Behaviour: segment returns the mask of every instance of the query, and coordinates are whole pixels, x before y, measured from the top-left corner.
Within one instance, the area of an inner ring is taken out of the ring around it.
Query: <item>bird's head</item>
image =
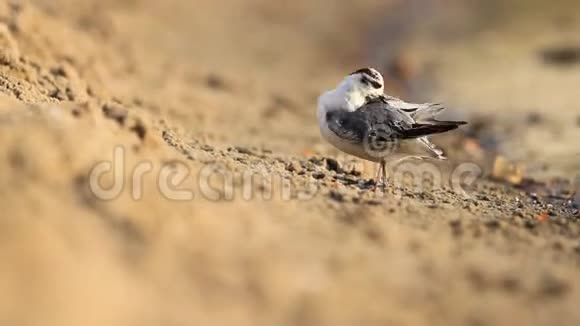
[[[351,73],[342,80],[336,88],[323,94],[319,99],[319,107],[325,107],[326,110],[339,109],[350,111],[354,111],[364,105],[368,97],[379,97],[384,95],[384,83],[382,75],[376,70],[372,68],[362,68]]]
[[[349,103],[349,109],[353,110],[363,105],[368,97],[378,97],[384,95],[384,83],[382,75],[377,70],[367,67],[355,71],[345,77],[334,91],[335,96],[343,98]]]
[[[346,76],[339,86],[346,91],[354,92],[358,92],[365,96],[378,96],[383,95],[384,91],[384,81],[382,76],[377,70],[368,67],[366,68],[359,69]]]

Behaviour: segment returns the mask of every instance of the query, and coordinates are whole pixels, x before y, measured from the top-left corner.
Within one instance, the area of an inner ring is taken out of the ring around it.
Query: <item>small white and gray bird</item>
[[[379,163],[379,167],[377,171],[377,179],[384,187],[387,181],[386,172],[386,162],[397,154],[400,158],[399,148],[401,144],[412,140],[420,144],[427,151],[437,158],[442,160],[446,159],[442,151],[429,141],[428,136],[453,130],[467,123],[462,121],[439,121],[434,118],[445,109],[442,105],[430,103],[416,104],[406,102],[397,98],[384,94],[384,83],[382,75],[376,70],[371,68],[362,68],[346,76],[336,88],[326,92],[319,97],[318,104],[318,118],[322,136],[335,147],[348,154],[367,160]]]

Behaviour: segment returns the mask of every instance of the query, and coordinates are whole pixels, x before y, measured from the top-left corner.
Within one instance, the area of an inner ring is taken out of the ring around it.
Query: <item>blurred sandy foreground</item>
[[[159,194],[157,176],[165,166],[185,166],[194,177],[210,163],[235,172],[242,169],[286,175],[297,186],[321,168],[307,158],[314,153],[337,154],[320,140],[315,119],[315,98],[348,72],[370,61],[368,33],[393,5],[386,1],[202,1],[88,1],[60,0],[12,1],[0,1],[0,325],[433,325],[488,325],[507,324],[576,325],[579,321],[578,225],[565,218],[527,230],[527,220],[534,222],[541,209],[525,206],[518,217],[502,203],[514,204],[517,193],[487,182],[482,188],[490,198],[466,204],[444,192],[400,199],[388,196],[377,202],[365,192],[331,182],[327,174],[320,183],[321,193],[310,200],[255,200],[211,201],[198,195],[191,201],[172,201]],[[124,149],[124,164],[128,171],[143,162],[151,163],[152,171],[144,175],[142,200],[133,200],[131,187],[125,186],[117,199],[100,201],[89,190],[89,173],[96,164],[111,160],[116,146]],[[197,189],[197,178],[190,177],[183,186]],[[293,173],[303,165],[308,175]],[[333,190],[357,200],[346,201]],[[440,206],[438,198],[449,200]]]

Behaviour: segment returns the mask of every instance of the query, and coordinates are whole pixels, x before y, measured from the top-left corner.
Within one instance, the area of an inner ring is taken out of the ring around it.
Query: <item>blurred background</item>
[[[580,2],[576,0],[330,0],[278,2],[262,0],[197,1],[177,0],[0,0],[0,325],[434,325],[578,325],[580,290],[579,266],[580,152]],[[429,101],[446,103],[449,117],[470,121],[465,129],[435,139],[450,155],[452,164],[475,161],[485,172],[468,201],[447,190],[406,194],[402,199],[389,193],[377,200],[359,181],[372,177],[372,170],[343,168],[343,157],[319,137],[315,104],[320,93],[335,86],[349,72],[370,65],[384,72],[387,93],[414,102]],[[198,196],[190,202],[173,202],[159,195],[157,174],[162,165],[184,164],[191,173],[184,186],[196,187],[196,176],[206,165],[219,164],[231,170],[279,174],[293,184],[316,182],[321,192],[311,200],[207,200]],[[143,177],[143,200],[133,200],[128,185],[117,199],[102,202],[88,191],[88,174],[97,163],[111,160],[114,146],[126,148],[125,165],[128,171],[143,162],[150,162],[155,170]]]

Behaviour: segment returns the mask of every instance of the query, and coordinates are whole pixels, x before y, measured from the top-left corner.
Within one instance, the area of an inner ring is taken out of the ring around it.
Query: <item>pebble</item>
[[[329,194],[330,198],[338,202],[344,202],[344,195],[335,190],[331,190]]]
[[[324,173],[320,172],[316,172],[312,174],[312,177],[318,180],[324,179],[327,176]]]
[[[527,119],[528,124],[532,125],[536,125],[542,122],[542,117],[539,113],[535,112],[533,112],[528,114]]]
[[[490,220],[485,222],[485,226],[491,229],[496,229],[500,227],[500,222],[496,220]]]
[[[338,162],[334,159],[330,158],[326,158],[326,166],[328,170],[337,172],[338,173],[342,173],[342,170]]]
[[[286,170],[290,172],[296,172],[301,170],[301,165],[296,162],[288,162],[285,167]]]
[[[237,151],[242,154],[252,155],[254,154],[251,150],[244,147],[235,147],[236,151]]]
[[[529,229],[534,229],[536,227],[536,223],[533,222],[529,220],[524,223],[524,226]]]

